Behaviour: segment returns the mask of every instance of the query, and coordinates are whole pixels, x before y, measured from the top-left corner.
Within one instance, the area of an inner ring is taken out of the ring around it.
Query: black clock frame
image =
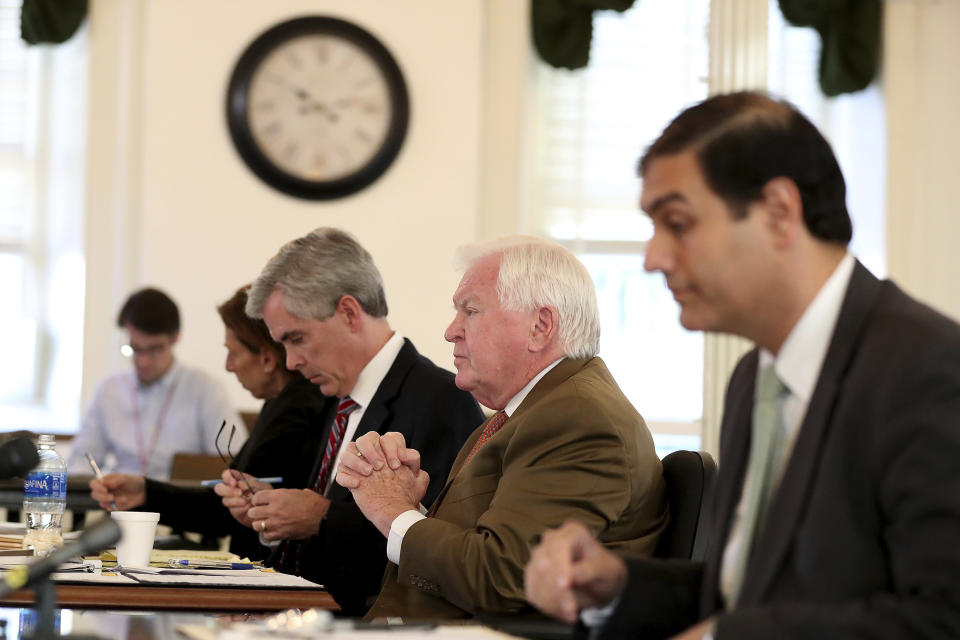
[[[408,126],[410,110],[408,92],[401,69],[390,52],[377,38],[361,27],[341,19],[325,16],[305,16],[282,22],[262,33],[251,43],[238,59],[228,85],[226,100],[226,114],[230,135],[239,154],[247,166],[267,184],[287,194],[304,199],[325,200],[348,196],[368,186],[382,175],[394,161],[403,144]],[[330,34],[351,42],[365,51],[377,65],[385,77],[389,92],[392,114],[387,134],[379,150],[367,164],[353,173],[338,179],[325,181],[310,181],[291,175],[278,167],[263,154],[253,138],[248,119],[248,93],[253,75],[266,56],[278,46],[293,38],[316,34]]]

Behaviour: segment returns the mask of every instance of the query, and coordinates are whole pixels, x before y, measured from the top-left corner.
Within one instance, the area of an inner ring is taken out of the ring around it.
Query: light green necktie
[[[783,420],[779,401],[786,388],[777,376],[772,364],[760,370],[757,377],[752,418],[751,444],[746,478],[749,482],[741,528],[741,546],[734,571],[733,588],[727,608],[731,610],[735,607],[742,585],[753,542],[758,531],[762,527],[783,449]]]

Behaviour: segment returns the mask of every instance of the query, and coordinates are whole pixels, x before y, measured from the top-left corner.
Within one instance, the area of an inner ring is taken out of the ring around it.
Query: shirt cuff
[[[387,546],[387,556],[390,561],[399,565],[401,547],[404,536],[412,525],[426,518],[426,516],[418,510],[408,510],[396,517],[392,523],[388,537]]]
[[[611,616],[620,601],[619,597],[606,606],[601,608],[585,608],[580,613],[580,618],[582,622],[588,629],[592,629],[603,626]]]
[[[258,537],[260,544],[269,548],[275,548],[280,545],[283,540],[267,540],[264,536],[264,532],[259,532]]]

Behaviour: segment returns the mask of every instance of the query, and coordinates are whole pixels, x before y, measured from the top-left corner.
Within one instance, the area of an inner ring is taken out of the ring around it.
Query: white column
[[[141,126],[141,99],[144,81],[142,72],[143,28],[146,6],[143,0],[93,0],[89,11],[90,49],[88,161],[85,230],[86,288],[82,398],[85,405],[99,378],[121,366],[121,356],[110,338],[116,334],[103,328],[115,326],[117,312],[125,297],[139,280],[140,266],[138,257],[140,212]]]
[[[523,150],[528,136],[525,130],[526,120],[532,108],[527,102],[534,99],[533,92],[528,90],[532,68],[536,63],[530,53],[530,4],[528,0],[486,0],[484,4],[484,46],[482,150],[480,206],[476,234],[480,240],[519,232],[524,229],[521,204],[525,202],[524,185],[528,163]]]
[[[956,35],[960,20],[960,2],[939,0],[888,0],[884,5],[883,89],[887,113],[887,244],[888,274],[911,294],[960,321],[960,255],[956,248],[960,227],[956,198],[957,150],[960,146],[960,127],[956,118],[960,110],[960,84],[957,80],[956,64],[960,57],[960,39]]]
[[[765,89],[767,82],[767,48],[768,4],[763,0],[712,0],[709,37],[710,61],[709,91],[711,95],[740,90]],[[726,388],[731,372],[741,356],[753,346],[749,341],[731,335],[707,333],[704,340],[703,410],[702,427],[702,449],[717,457],[718,452],[719,434]]]

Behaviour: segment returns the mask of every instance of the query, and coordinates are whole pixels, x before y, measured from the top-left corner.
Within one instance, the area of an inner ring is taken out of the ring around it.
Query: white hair
[[[518,311],[530,311],[543,306],[555,307],[559,315],[558,334],[559,343],[566,356],[573,358],[588,358],[596,355],[599,349],[600,325],[598,307],[594,284],[585,266],[572,252],[556,243],[530,236],[515,235],[504,237],[488,242],[465,245],[458,248],[454,255],[454,268],[466,270],[480,259],[493,254],[501,254],[496,290],[503,309]]]

